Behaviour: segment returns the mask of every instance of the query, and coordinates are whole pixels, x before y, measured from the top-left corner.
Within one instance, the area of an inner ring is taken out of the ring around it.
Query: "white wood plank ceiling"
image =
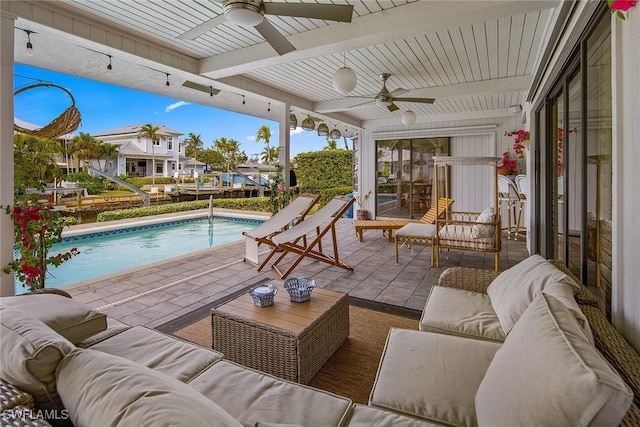
[[[69,43],[78,36],[79,23],[121,35],[129,40],[145,41],[185,59],[196,71],[183,69],[187,78],[190,72],[194,81],[223,89],[217,97],[220,108],[238,109],[230,106],[238,100],[237,94],[255,94],[259,99],[289,102],[292,108],[352,124],[373,123],[398,119],[403,111],[411,109],[419,116],[457,117],[472,112],[483,114],[522,104],[550,17],[560,1],[505,1],[328,0],[302,1],[308,3],[351,4],[354,8],[352,23],[337,23],[325,20],[266,15],[266,19],[296,47],[295,51],[279,56],[254,29],[224,23],[192,40],[177,38],[184,32],[222,13],[222,2],[207,0],[59,0],[51,2],[15,1],[2,6],[19,17],[17,24],[27,27],[32,24],[42,33],[51,28],[50,36],[62,39],[61,34],[69,34]],[[379,75],[385,71],[392,74],[386,85],[390,91],[400,88],[408,90],[404,97],[434,97],[434,104],[399,102],[400,111],[391,112],[381,106],[341,109],[351,102],[336,92],[332,85],[332,76],[344,63],[355,71],[359,83],[349,96],[374,97],[382,87]],[[83,45],[113,55],[114,60],[131,61],[131,49],[126,49],[105,35],[101,46],[100,39],[88,30]],[[40,57],[38,66],[62,71],[60,63],[74,59],[58,57],[75,50],[58,47],[53,58]],[[24,34],[16,29],[16,58],[21,55]],[[136,81],[144,81],[144,69],[136,68]],[[57,14],[66,18],[71,24],[51,18]],[[287,0],[279,3],[301,3],[301,1]],[[91,73],[90,68],[75,74]]]

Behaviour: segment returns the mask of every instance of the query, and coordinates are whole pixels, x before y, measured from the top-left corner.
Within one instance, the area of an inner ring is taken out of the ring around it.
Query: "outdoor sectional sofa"
[[[220,353],[141,326],[130,327],[65,296],[44,294],[0,298],[0,379],[0,425],[23,426],[72,425],[79,426],[173,426],[353,426],[390,425],[403,427],[430,425],[419,420],[389,411],[352,403],[349,399],[327,392],[277,378],[229,361]]]
[[[418,330],[392,329],[389,333],[369,402],[371,406],[423,419],[436,425],[459,426],[636,426],[640,425],[640,357],[616,331],[597,307],[597,299],[560,263],[534,255],[502,273],[477,269],[456,267],[445,270],[427,299]]]
[[[65,296],[45,294],[1,298],[0,397],[2,424],[36,426],[49,424],[34,417],[44,415],[53,425],[100,426],[277,426],[416,426],[618,425],[640,425],[638,393],[640,386],[640,359],[595,306],[596,300],[583,286],[573,285],[545,260],[535,256],[502,273],[502,290],[496,272],[455,267],[444,272],[427,302],[419,330],[391,329],[368,405],[354,404],[344,397],[277,378],[230,362],[220,353],[144,327],[129,327]],[[502,325],[504,301],[511,301],[509,313],[512,324],[508,333],[496,334],[496,321]],[[514,276],[520,288],[528,280],[534,284],[523,293],[509,293]],[[476,299],[476,304],[464,303],[465,298]],[[542,272],[553,277],[540,279]]]

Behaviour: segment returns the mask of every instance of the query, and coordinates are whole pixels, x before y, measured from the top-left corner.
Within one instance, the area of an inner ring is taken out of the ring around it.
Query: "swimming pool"
[[[242,232],[253,229],[263,221],[257,220],[213,216],[210,224],[207,217],[178,220],[167,222],[66,237],[60,242],[53,245],[50,254],[63,253],[74,247],[79,248],[80,254],[56,268],[49,268],[45,287],[55,288],[114,273],[236,241],[242,239]],[[23,293],[28,290],[17,281],[15,293]]]

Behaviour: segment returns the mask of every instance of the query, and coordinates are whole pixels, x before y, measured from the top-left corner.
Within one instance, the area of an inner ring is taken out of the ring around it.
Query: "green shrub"
[[[353,152],[349,150],[328,150],[324,151],[299,153],[293,160],[296,165],[296,173],[300,187],[303,192],[319,193],[322,190],[344,186],[351,186],[353,181]]]
[[[319,205],[322,206],[326,205],[328,202],[336,196],[343,196],[349,193],[352,193],[353,189],[352,186],[342,186],[340,187],[329,188],[318,192],[321,196],[319,201]]]
[[[154,182],[153,177],[125,177],[123,180],[139,188],[141,188],[146,185],[150,185]],[[172,177],[155,177],[155,184],[175,184],[176,180]]]
[[[209,200],[195,201],[165,204],[154,206],[108,211],[99,213],[96,221],[101,222],[155,215],[188,211],[200,209],[205,209],[209,207]],[[270,201],[268,197],[253,197],[255,198],[219,199],[213,199],[212,206],[216,208],[221,208],[254,211],[271,212]]]
[[[94,177],[85,172],[76,172],[78,173],[67,174],[63,179],[70,182],[78,182],[80,186],[86,189],[89,194],[98,194],[104,190],[104,183],[102,178]]]

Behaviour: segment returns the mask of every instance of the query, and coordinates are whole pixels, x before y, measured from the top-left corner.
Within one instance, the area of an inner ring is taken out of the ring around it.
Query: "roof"
[[[120,135],[136,134],[147,124],[139,124],[135,125],[130,125],[119,128],[117,128],[94,134],[93,137],[100,137]],[[169,128],[163,125],[158,125],[159,127],[158,134],[163,135],[173,136],[182,135],[183,133]]]
[[[119,155],[124,156],[131,158],[142,158],[146,159],[150,158],[153,154],[146,153],[138,148],[136,145],[131,142],[126,142],[120,146],[118,151]],[[172,156],[157,154],[153,155],[158,159],[165,159],[172,158]]]

